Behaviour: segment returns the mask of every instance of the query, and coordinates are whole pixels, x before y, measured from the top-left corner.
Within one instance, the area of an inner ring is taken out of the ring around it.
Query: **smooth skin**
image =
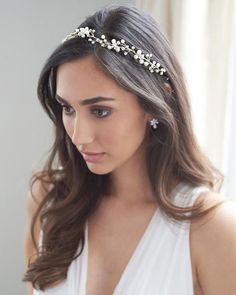
[[[37,180],[33,186],[33,191],[34,199],[32,196],[30,189],[29,190],[27,194],[26,203],[27,217],[25,229],[24,248],[24,258],[25,269],[26,271],[27,267],[29,260],[34,262],[36,250],[33,243],[31,236],[30,230],[32,219],[37,209],[40,202],[44,199],[46,195],[49,191],[49,187],[43,187],[41,183]],[[40,224],[39,219],[37,219],[36,222],[36,227],[35,234],[37,245],[39,240]],[[32,284],[29,282],[26,283],[27,293],[29,295],[33,295],[33,291]]]
[[[60,65],[57,74],[57,97],[58,103],[62,104],[64,126],[69,136],[79,152],[83,150],[90,152],[105,152],[104,157],[96,163],[86,162],[88,169],[95,174],[102,174],[111,173],[113,189],[112,196],[107,202],[104,198],[101,211],[91,220],[89,232],[94,232],[92,225],[100,224],[102,229],[103,219],[110,212],[119,210],[120,222],[126,224],[122,213],[132,209],[134,217],[143,214],[143,218],[138,227],[144,229],[153,213],[153,205],[155,200],[152,194],[145,167],[144,146],[143,144],[146,128],[151,128],[148,121],[153,118],[140,108],[135,95],[123,89],[97,66],[93,57],[90,56]],[[191,229],[190,241],[195,295],[236,295],[236,207],[235,203],[228,201],[211,214],[192,224]],[[227,198],[212,192],[201,194],[197,201],[204,197],[210,206]],[[34,251],[28,229],[26,230],[25,255],[27,261],[30,254]],[[27,203],[28,211],[28,225],[30,224],[32,215],[37,206],[28,193]],[[133,245],[137,244],[142,233],[137,227],[132,230],[138,233],[126,244],[132,254]],[[100,96],[114,99],[93,104],[82,103],[83,100]],[[95,279],[87,288],[87,295],[99,295]],[[39,183],[35,189],[38,194],[38,199],[42,199],[44,194]],[[117,282],[117,279],[123,271],[121,266],[116,278],[112,283],[113,289]],[[170,190],[177,184],[177,179],[170,179]],[[93,239],[91,236],[90,250],[96,251],[96,247],[92,243]],[[129,258],[128,256],[123,266],[127,264]],[[116,233],[118,237],[122,233]],[[29,289],[29,295],[33,291]],[[104,237],[107,232],[103,232]]]

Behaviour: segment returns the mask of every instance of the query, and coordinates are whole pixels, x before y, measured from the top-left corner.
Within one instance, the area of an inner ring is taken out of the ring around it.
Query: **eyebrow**
[[[97,96],[99,97],[88,98],[90,99],[85,99],[79,102],[79,105],[88,105],[103,101],[112,101],[116,100],[113,98],[103,97]],[[63,103],[68,104],[68,102],[57,94],[56,93],[55,97],[57,100]]]

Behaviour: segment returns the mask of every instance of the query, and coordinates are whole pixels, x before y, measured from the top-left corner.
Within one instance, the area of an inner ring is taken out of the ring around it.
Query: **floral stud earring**
[[[152,126],[153,129],[156,129],[158,124],[160,123],[157,119],[153,118],[153,119],[149,121],[151,126]]]

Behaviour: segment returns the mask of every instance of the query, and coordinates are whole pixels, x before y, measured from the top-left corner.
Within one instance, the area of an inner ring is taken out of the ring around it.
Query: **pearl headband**
[[[95,45],[95,42],[100,43],[101,46],[109,49],[109,50],[113,49],[117,52],[123,51],[124,55],[126,55],[130,52],[132,54],[135,60],[136,60],[141,64],[148,68],[151,73],[155,72],[162,76],[163,76],[165,72],[165,77],[167,74],[166,75],[166,70],[159,62],[153,61],[151,60],[152,54],[150,53],[145,54],[139,49],[135,50],[135,46],[130,46],[126,44],[124,39],[118,40],[112,38],[111,42],[107,41],[105,35],[101,35],[101,38],[99,38],[94,35],[95,31],[95,30],[88,27],[83,28],[83,27],[76,29],[62,40],[63,43],[69,40],[77,37],[81,37],[83,38],[87,37],[89,42],[90,42]],[[168,76],[166,80],[169,80]]]

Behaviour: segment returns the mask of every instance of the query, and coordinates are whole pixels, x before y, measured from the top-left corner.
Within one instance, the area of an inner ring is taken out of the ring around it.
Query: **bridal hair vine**
[[[76,29],[62,40],[63,43],[69,40],[78,37],[87,38],[90,43],[95,44],[95,42],[100,43],[101,46],[109,49],[110,50],[114,50],[117,52],[123,51],[123,54],[126,55],[129,53],[133,55],[133,58],[139,62],[141,64],[148,68],[151,73],[155,72],[162,76],[165,75],[167,80],[169,80],[166,73],[166,69],[158,62],[151,60],[152,54],[150,53],[144,54],[141,49],[136,49],[135,46],[129,46],[124,39],[119,40],[113,39],[110,42],[107,40],[105,35],[101,35],[101,38],[99,38],[94,35],[95,31],[95,30],[88,27],[82,27]]]

